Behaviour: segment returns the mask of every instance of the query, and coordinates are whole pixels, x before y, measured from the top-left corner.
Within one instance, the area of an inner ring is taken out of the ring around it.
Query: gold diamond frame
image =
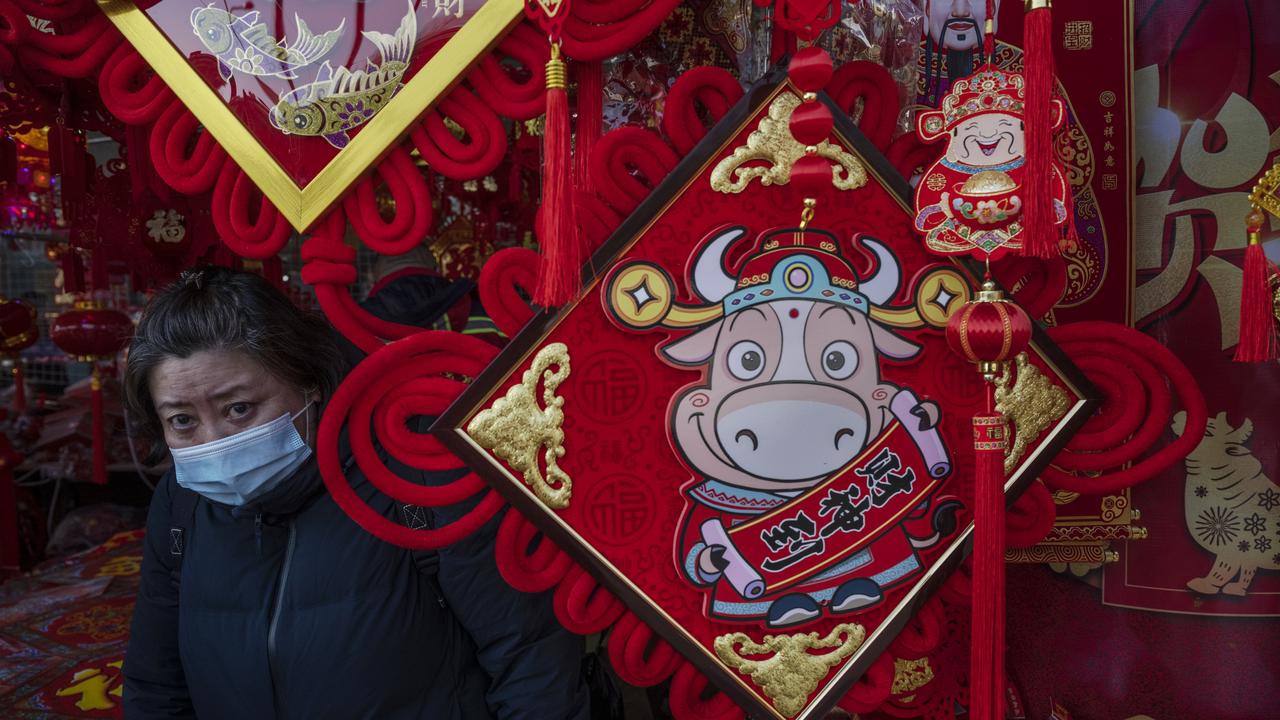
[[[298,232],[305,231],[331,207],[365,172],[375,165],[428,109],[445,96],[482,56],[498,43],[523,16],[523,0],[488,0],[416,74],[388,104],[366,124],[338,154],[304,187],[299,186],[189,63],[150,18],[129,0],[99,0],[99,7],[141,56]]]

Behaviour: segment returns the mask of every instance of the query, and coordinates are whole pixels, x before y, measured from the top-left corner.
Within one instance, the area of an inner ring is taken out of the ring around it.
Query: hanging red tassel
[[[547,97],[542,197],[539,220],[539,240],[543,250],[542,267],[533,302],[543,307],[561,306],[573,300],[579,288],[582,259],[582,247],[578,238],[574,207],[570,120],[565,67],[558,44],[552,44],[551,59],[546,65]]]
[[[601,62],[575,62],[575,75],[577,79],[577,123],[575,159],[576,187],[587,192],[595,192],[594,183],[590,176],[590,156],[596,143],[603,134],[603,101],[604,93],[603,66]]]
[[[107,470],[106,445],[104,421],[105,423],[102,390],[102,381],[100,371],[95,363],[90,383],[92,452],[92,483],[104,485],[108,482]]]
[[[1055,70],[1052,43],[1052,21],[1051,0],[1025,0],[1024,32],[1025,126],[1024,136],[1025,148],[1023,230],[1022,254],[1048,259],[1058,254],[1057,218],[1053,202],[1055,196],[1052,190],[1054,164],[1053,141],[1055,123],[1053,104]]]
[[[14,367],[12,372],[14,380],[14,395],[13,404],[15,413],[20,415],[25,413],[27,408],[25,392],[25,380],[23,368],[20,357],[14,357]]]
[[[987,412],[973,417],[975,470],[974,485],[974,540],[972,561],[973,587],[970,696],[971,702],[970,712],[974,720],[1001,720],[1004,716],[1004,605],[1005,571],[1004,567],[1005,533],[1004,456],[1008,432],[1004,416],[994,410],[993,384],[987,381]]]
[[[976,364],[986,382],[987,410],[974,416],[974,513],[972,633],[971,641],[970,716],[974,720],[1002,720],[1005,696],[1004,649],[1005,590],[1004,567],[1005,535],[1004,454],[1008,432],[1004,417],[995,410],[993,381],[1006,365],[1029,345],[1032,328],[1030,319],[1020,307],[1008,301],[989,279],[973,299],[951,315],[946,328],[947,341],[952,350]]]
[[[1275,310],[1271,280],[1273,269],[1261,246],[1260,236],[1265,217],[1260,208],[1254,207],[1247,218],[1248,240],[1245,256],[1242,283],[1239,328],[1239,339],[1234,357],[1236,362],[1262,362],[1278,359],[1278,346]]]

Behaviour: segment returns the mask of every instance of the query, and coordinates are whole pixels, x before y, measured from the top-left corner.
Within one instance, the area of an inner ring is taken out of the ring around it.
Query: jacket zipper
[[[285,590],[288,580],[291,566],[291,562],[296,543],[296,531],[294,521],[290,520],[288,524],[288,537],[285,556],[278,583],[276,596],[270,620],[267,640],[268,660],[271,675],[274,703],[277,717],[282,717],[280,704],[279,689],[277,685],[278,670],[276,660],[276,642],[278,623]]]

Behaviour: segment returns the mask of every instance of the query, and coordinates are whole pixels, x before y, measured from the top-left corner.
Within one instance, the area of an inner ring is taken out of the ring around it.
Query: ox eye
[[[858,366],[859,356],[853,345],[845,341],[837,341],[827,345],[822,354],[822,366],[825,373],[834,380],[844,380],[854,373]]]
[[[727,359],[729,371],[735,378],[745,381],[752,380],[759,376],[764,368],[765,360],[764,352],[760,345],[751,341],[741,341],[732,346],[728,353]]]

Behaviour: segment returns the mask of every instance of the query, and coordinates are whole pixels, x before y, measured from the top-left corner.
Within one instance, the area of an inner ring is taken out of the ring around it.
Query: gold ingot
[[[963,184],[961,189],[964,194],[972,196],[990,196],[1002,194],[1016,189],[1017,185],[1007,173],[993,170],[985,170],[974,174]]]

